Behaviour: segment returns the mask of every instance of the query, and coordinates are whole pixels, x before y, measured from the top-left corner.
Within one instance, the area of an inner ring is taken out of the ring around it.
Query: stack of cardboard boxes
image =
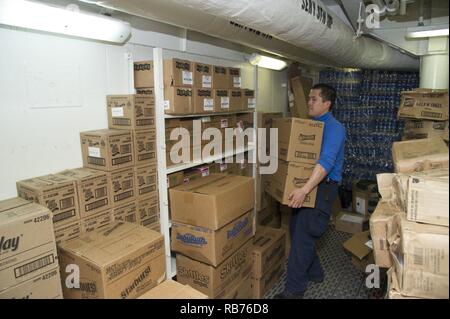
[[[0,202],[0,299],[62,299],[61,282],[52,219],[52,213],[45,207],[20,198],[7,199]]]
[[[254,206],[254,180],[249,177],[221,174],[211,174],[208,176],[170,189],[170,201],[172,220],[172,250],[176,252],[177,272],[177,281],[183,284],[188,284],[211,298],[251,298],[252,239],[254,232],[253,210]]]

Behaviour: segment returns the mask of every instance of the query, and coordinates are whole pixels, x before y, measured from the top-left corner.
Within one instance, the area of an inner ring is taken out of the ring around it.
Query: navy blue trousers
[[[330,220],[332,205],[338,194],[338,184],[334,182],[326,182],[324,181],[319,184],[317,194],[315,208],[305,208],[293,209],[290,225],[291,241],[291,246],[288,260],[286,289],[290,292],[296,294],[300,294],[306,291],[309,280],[320,279],[324,277],[324,272],[320,263],[320,260],[316,250],[316,242],[327,229]]]

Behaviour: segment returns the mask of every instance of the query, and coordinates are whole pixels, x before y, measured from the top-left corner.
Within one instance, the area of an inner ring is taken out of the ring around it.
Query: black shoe
[[[324,281],[324,277],[320,277],[316,278],[311,278],[308,280],[314,283],[322,283]]]
[[[297,294],[290,293],[289,291],[285,290],[283,292],[274,296],[274,299],[303,299],[303,293]]]

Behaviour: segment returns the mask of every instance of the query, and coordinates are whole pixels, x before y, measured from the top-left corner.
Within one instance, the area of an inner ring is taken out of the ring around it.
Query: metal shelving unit
[[[256,141],[257,135],[256,133],[252,144],[250,142],[247,147],[218,155],[204,158],[201,161],[179,164],[169,167],[166,166],[165,123],[164,119],[173,118],[186,118],[203,117],[232,114],[249,113],[254,113],[254,123],[256,126],[256,107],[254,111],[241,111],[202,115],[198,114],[186,115],[168,115],[164,113],[164,95],[163,72],[163,48],[153,48],[154,77],[155,111],[156,122],[157,148],[158,182],[161,232],[164,236],[165,244],[166,268],[166,277],[169,279],[176,275],[176,266],[175,259],[172,255],[170,244],[170,229],[172,225],[169,215],[168,187],[167,186],[167,175],[176,172],[204,164],[209,163],[231,156],[244,153],[248,151],[253,151],[253,177],[256,177]],[[255,96],[257,94],[257,67],[253,68]]]

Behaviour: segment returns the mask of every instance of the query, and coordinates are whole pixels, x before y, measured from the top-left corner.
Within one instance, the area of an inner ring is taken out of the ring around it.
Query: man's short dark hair
[[[330,109],[332,108],[335,102],[336,98],[336,92],[335,88],[327,84],[322,83],[318,83],[312,87],[313,90],[317,89],[321,91],[320,96],[321,96],[323,101],[326,102],[326,101],[330,101],[331,103]]]

